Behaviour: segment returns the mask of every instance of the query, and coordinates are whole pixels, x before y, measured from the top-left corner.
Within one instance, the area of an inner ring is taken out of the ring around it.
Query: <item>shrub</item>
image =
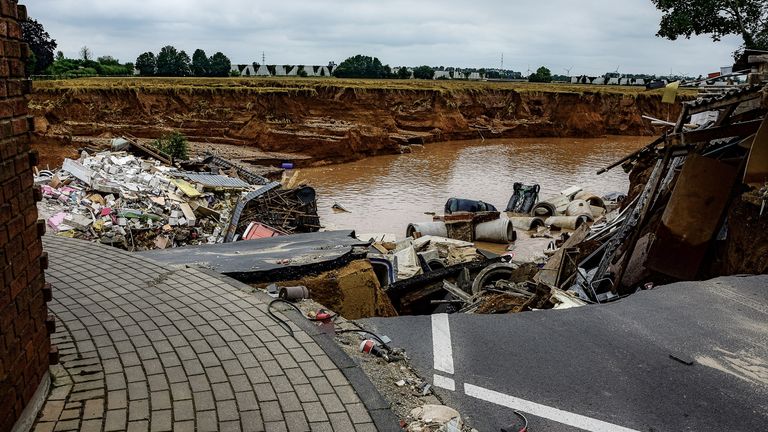
[[[171,156],[175,159],[187,160],[189,158],[188,153],[188,141],[185,135],[178,132],[174,132],[163,136],[154,142],[153,146],[159,150]]]

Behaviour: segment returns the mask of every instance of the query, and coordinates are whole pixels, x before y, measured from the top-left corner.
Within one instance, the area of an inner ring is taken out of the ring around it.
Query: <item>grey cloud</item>
[[[670,42],[655,37],[660,16],[649,0],[575,2],[571,0],[516,1],[490,0],[421,0],[417,1],[331,0],[254,1],[237,0],[36,0],[27,2],[30,15],[43,23],[67,55],[74,56],[82,45],[87,45],[98,55],[112,55],[126,61],[134,59],[142,52],[171,44],[190,52],[197,48],[225,52],[234,62],[243,63],[259,60],[264,50],[270,63],[323,64],[332,60],[337,62],[357,53],[375,55],[390,65],[431,65],[489,67],[498,66],[501,54],[505,52],[505,66],[519,70],[546,65],[556,73],[572,67],[572,73],[597,74],[613,70],[620,65],[623,72],[648,73],[684,73],[696,75],[712,71],[731,62],[731,53],[739,46],[739,39],[731,37],[716,45],[706,37]]]

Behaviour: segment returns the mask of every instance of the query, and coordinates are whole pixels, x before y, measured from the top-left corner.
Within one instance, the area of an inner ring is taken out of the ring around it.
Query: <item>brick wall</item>
[[[43,252],[40,238],[45,228],[44,222],[38,222],[36,201],[41,195],[34,189],[32,167],[36,164],[37,154],[30,151],[30,134],[34,124],[27,113],[28,95],[31,90],[31,82],[25,79],[25,60],[29,51],[27,45],[22,43],[19,21],[26,19],[26,9],[14,0],[0,0],[0,280],[2,284],[0,290],[0,431],[10,431],[48,372],[49,361],[53,357],[49,337],[53,324],[48,318],[46,302],[50,297],[50,287],[45,285],[43,272],[47,264],[47,257]]]

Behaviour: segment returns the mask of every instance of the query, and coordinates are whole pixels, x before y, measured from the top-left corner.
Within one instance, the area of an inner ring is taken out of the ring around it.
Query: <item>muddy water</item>
[[[629,185],[628,176],[619,168],[597,177],[596,171],[649,143],[651,139],[647,137],[610,137],[598,139],[515,139],[437,143],[418,148],[411,154],[375,157],[353,163],[301,170],[297,179],[316,188],[319,196],[319,211],[322,222],[329,229],[355,229],[359,233],[385,232],[403,237],[408,223],[431,221],[431,217],[424,212],[441,212],[445,203],[451,197],[481,200],[490,203],[503,211],[512,193],[514,183],[541,184],[544,199],[574,184],[600,195],[615,191],[626,192]],[[336,213],[331,208],[335,202],[341,204],[350,213]]]

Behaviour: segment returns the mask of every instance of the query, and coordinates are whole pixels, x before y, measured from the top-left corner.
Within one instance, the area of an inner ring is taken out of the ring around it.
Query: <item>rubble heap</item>
[[[217,169],[210,172],[189,172],[153,159],[144,159],[124,151],[106,151],[91,155],[84,152],[78,160],[66,159],[61,169],[56,172],[44,171],[38,173],[34,181],[40,186],[45,199],[41,206],[41,212],[48,215],[47,223],[56,235],[95,241],[132,251],[159,249],[192,245],[220,243],[244,238],[244,232],[256,222],[272,235],[318,230],[314,191],[305,187],[293,190],[283,190],[278,182],[264,185],[267,181],[259,176],[238,175],[237,170],[231,170],[231,175],[219,174]],[[262,201],[265,188],[282,198],[280,203],[270,200]],[[296,223],[296,206],[304,211],[298,212],[302,223]],[[279,219],[266,215],[293,215]],[[256,233],[248,238],[259,238]],[[240,218],[248,223],[241,225]]]

